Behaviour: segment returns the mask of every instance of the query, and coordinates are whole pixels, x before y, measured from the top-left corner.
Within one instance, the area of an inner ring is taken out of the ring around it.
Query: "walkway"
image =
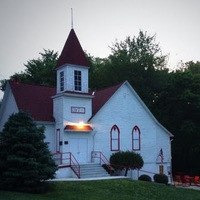
[[[53,182],[60,181],[86,181],[101,180],[105,180],[120,179],[130,179],[129,177],[121,176],[110,176],[108,177],[101,177],[87,178],[79,178],[81,179],[75,178],[70,178],[56,179],[52,179],[48,181],[55,181]]]
[[[189,189],[200,190],[200,186],[190,185],[192,186],[175,186],[176,188],[180,188]]]

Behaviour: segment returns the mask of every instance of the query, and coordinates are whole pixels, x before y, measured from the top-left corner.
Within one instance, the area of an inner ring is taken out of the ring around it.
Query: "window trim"
[[[110,150],[113,151],[120,151],[120,131],[117,125],[113,125],[113,126],[110,131]],[[113,129],[114,131],[117,130],[118,134],[117,133],[117,138],[113,138]],[[117,139],[117,147],[115,150],[113,147],[113,142],[116,141]]]
[[[82,91],[82,71],[80,70],[74,70],[74,90],[77,91]]]
[[[56,152],[59,153],[60,151],[60,138],[61,140],[60,133],[60,129],[58,129],[60,128],[56,129]]]
[[[139,128],[137,125],[133,127],[132,132],[132,150],[137,151],[141,150],[141,133]],[[134,134],[137,130],[138,131],[139,137],[140,138],[136,139],[134,138]],[[135,148],[134,146],[134,142],[135,142],[138,141],[138,148]]]
[[[64,83],[65,79],[64,75],[64,71],[61,71],[60,74],[60,90],[61,92],[64,91]]]

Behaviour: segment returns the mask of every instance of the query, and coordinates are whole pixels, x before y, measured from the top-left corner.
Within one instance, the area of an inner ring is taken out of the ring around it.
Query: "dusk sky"
[[[28,60],[40,57],[38,52],[43,52],[43,48],[57,51],[60,53],[66,40],[71,28],[71,8],[73,8],[73,19],[74,29],[84,50],[96,57],[107,57],[111,52],[109,46],[112,46],[116,39],[119,41],[123,40],[128,36],[137,36],[140,30],[147,31],[148,36],[156,34],[156,42],[159,43],[164,54],[169,54],[169,68],[174,69],[180,61],[186,62],[191,60],[196,61],[200,61],[200,11],[199,13],[200,4],[200,0],[119,0],[0,0],[0,79],[7,79],[16,72],[24,71],[24,65]],[[0,92],[0,100],[4,93]]]

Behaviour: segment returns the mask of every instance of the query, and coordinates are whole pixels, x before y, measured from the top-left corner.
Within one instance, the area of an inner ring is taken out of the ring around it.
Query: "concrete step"
[[[102,177],[106,177],[110,176],[104,168],[99,164],[81,164],[80,167],[81,178],[87,178]]]

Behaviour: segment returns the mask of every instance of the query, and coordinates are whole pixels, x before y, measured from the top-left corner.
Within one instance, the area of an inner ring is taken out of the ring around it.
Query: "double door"
[[[87,163],[88,161],[88,139],[86,138],[70,138],[69,143],[70,151],[74,156],[79,163]]]

